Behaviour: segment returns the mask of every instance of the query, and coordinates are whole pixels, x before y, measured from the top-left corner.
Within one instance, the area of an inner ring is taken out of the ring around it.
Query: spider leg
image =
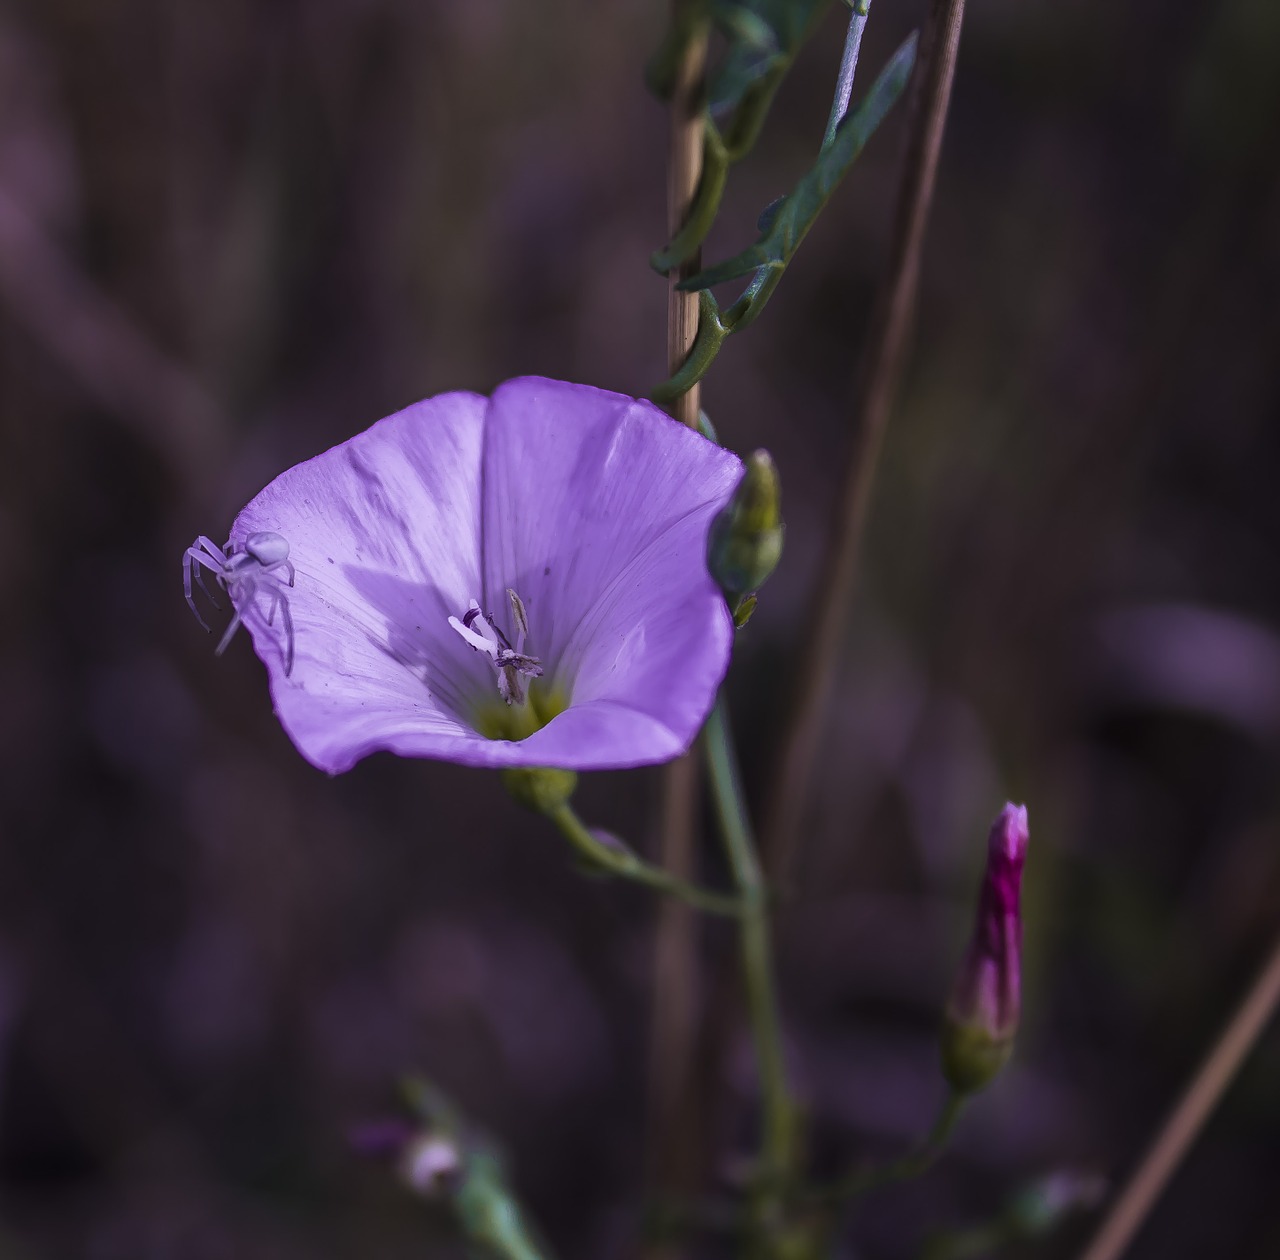
[[[268,625],[273,627],[275,614],[279,608],[285,639],[285,673],[287,678],[291,673],[294,661],[294,633],[292,617],[287,598],[278,583],[267,586],[267,592],[270,602],[267,619]]]
[[[229,558],[229,553],[215,543],[207,536],[198,535],[190,550],[197,551],[201,549],[220,564],[224,568]]]
[[[193,599],[191,569],[191,562],[188,555],[184,551],[183,560],[183,580],[184,594],[187,602],[197,620],[201,620]]]
[[[229,644],[236,631],[242,623],[241,612],[237,609],[227,627],[215,651],[215,655],[221,656]]]
[[[292,588],[295,584],[295,568],[292,562],[286,559],[283,563],[288,572],[288,586]]]
[[[291,674],[294,662],[295,650],[294,630],[292,618],[287,599],[283,592],[277,589],[276,596],[280,604],[282,623],[286,638],[285,672],[286,678]]]
[[[228,585],[228,592],[233,608],[233,615],[215,651],[215,655],[222,655],[236,631],[243,622],[242,610],[251,605],[256,595],[257,587],[255,579],[251,576],[238,576],[234,589]]]
[[[199,571],[190,550],[184,554],[183,572],[184,586],[184,593],[188,604],[197,621],[206,632],[211,632],[210,628],[201,615],[193,599],[192,578],[193,571],[195,572],[202,588],[208,594],[207,589],[199,578]]]
[[[204,570],[201,568],[196,568],[196,580],[201,589],[209,599],[212,605],[219,610],[221,607],[213,593],[206,584],[204,578]],[[223,581],[220,575],[217,581]]]
[[[197,583],[215,608],[220,609],[220,605],[206,584],[204,578],[204,570],[207,569],[215,574],[218,580],[225,583],[224,569],[225,557],[222,565],[217,564],[203,552],[193,546],[187,550],[186,554]]]

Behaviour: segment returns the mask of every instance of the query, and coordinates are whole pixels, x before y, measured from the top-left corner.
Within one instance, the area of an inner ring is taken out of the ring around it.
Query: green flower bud
[[[744,475],[728,504],[713,520],[708,537],[708,568],[733,607],[745,596],[757,590],[767,579],[776,567],[782,552],[784,528],[780,512],[780,482],[775,464],[767,451],[758,449],[746,460]]]
[[[550,768],[526,768],[522,767],[502,770],[502,782],[509,794],[521,804],[535,812],[548,814],[566,803],[571,799],[577,783],[577,775],[575,771]]]

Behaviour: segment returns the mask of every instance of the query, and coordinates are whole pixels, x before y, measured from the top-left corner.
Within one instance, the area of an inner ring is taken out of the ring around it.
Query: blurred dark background
[[[641,394],[663,374],[665,289],[646,261],[663,236],[666,116],[640,83],[666,4],[399,0],[189,3],[4,0],[0,29],[0,1256],[26,1259],[461,1256],[445,1223],[348,1150],[349,1128],[388,1111],[399,1072],[427,1072],[507,1145],[519,1186],[563,1257],[629,1257],[640,1210],[653,908],[644,892],[578,878],[557,839],[474,770],[376,757],[332,781],[303,764],[272,717],[262,669],[242,636],[220,660],[182,603],[178,557],[197,532],[223,538],[235,511],[277,473],[419,397],[533,371]],[[982,1221],[1027,1179],[1060,1168],[1122,1176],[1214,1036],[1280,927],[1280,493],[1280,182],[1280,10],[1266,1],[971,1],[928,246],[914,355],[888,438],[855,615],[830,714],[781,962],[792,1057],[824,1167],[911,1142],[939,1103],[935,1019],[966,934],[987,825],[1007,796],[1030,805],[1025,1026],[1013,1065],[967,1114],[950,1153],[928,1181],[882,1194],[854,1223],[842,1255],[908,1257],[932,1227]],[[766,768],[850,428],[851,380],[884,250],[901,145],[900,114],[877,137],[802,250],[761,322],[729,344],[706,383],[706,406],[729,445],[773,449],[785,480],[789,550],[740,646],[731,685],[752,783]],[[1280,1034],[1270,1029],[1130,1254],[1141,1257],[1279,1256]],[[844,29],[834,9],[784,88],[755,156],[736,171],[710,258],[749,242],[756,213],[801,174],[821,137]],[[587,781],[582,812],[654,851],[656,771]],[[863,85],[924,10],[877,0],[863,48]],[[750,1057],[745,1041],[729,1056],[730,1136],[749,1131]],[[1080,1223],[1024,1254],[1068,1255],[1086,1230]]]

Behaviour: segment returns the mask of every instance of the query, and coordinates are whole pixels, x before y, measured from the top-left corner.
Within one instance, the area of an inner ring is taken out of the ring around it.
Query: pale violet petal
[[[388,751],[401,756],[441,759],[480,768],[553,767],[587,771],[626,768],[670,760],[688,748],[692,735],[682,736],[652,717],[626,705],[599,701],[569,708],[536,733],[520,741],[490,740],[468,729],[449,730],[428,726],[403,708],[390,706],[365,710],[359,719],[345,721],[340,736],[320,740],[302,751],[313,764],[331,773],[341,773],[374,751]]]
[[[674,731],[659,720],[631,706],[602,700],[570,707],[537,732],[519,742],[487,741],[488,760],[467,762],[503,767],[518,766],[565,768],[585,771],[628,768],[667,761],[686,751],[698,731],[697,725],[687,732]]]
[[[680,733],[687,744],[704,722],[726,669],[733,636],[732,621],[723,597],[705,569],[705,538],[716,505],[709,505],[682,518],[656,539],[617,576],[577,627],[562,655],[560,668],[573,679],[573,706],[604,701],[629,707]]]
[[[595,388],[539,378],[517,378],[498,387],[492,399],[485,440],[483,564],[486,607],[496,608],[506,587],[517,591],[529,613],[529,650],[544,660],[549,675],[556,675],[561,656],[583,620],[618,576],[652,543],[689,514],[709,514],[723,504],[741,474],[741,461],[647,403]],[[703,542],[695,539],[693,563],[703,567]]]
[[[354,438],[281,474],[239,514],[230,537],[237,542],[262,529],[280,533],[289,543],[296,584],[283,590],[293,621],[295,662],[286,678],[282,624],[266,625],[267,600],[260,597],[243,613],[257,651],[267,665],[277,715],[304,756],[330,773],[344,769],[377,747],[391,747],[390,737],[408,722],[427,740],[479,740],[462,719],[475,689],[494,686],[491,664],[461,641],[447,622],[479,588],[480,473],[486,399],[456,392],[429,399],[381,421]],[[417,755],[452,756],[442,749]]]

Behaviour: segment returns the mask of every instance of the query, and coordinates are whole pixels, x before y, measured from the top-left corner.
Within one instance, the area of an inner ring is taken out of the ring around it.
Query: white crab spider
[[[241,545],[231,541],[222,549],[205,536],[200,535],[184,554],[184,589],[187,602],[197,620],[206,631],[210,629],[196,607],[193,597],[192,576],[216,609],[220,606],[204,581],[203,570],[208,569],[230,597],[234,614],[214,653],[221,656],[242,621],[244,611],[261,589],[269,598],[268,625],[273,624],[276,608],[280,610],[286,641],[285,675],[291,674],[294,657],[294,632],[289,606],[277,573],[282,568],[287,571],[289,588],[295,585],[295,569],[289,558],[289,543],[277,532],[263,531],[250,534]]]

